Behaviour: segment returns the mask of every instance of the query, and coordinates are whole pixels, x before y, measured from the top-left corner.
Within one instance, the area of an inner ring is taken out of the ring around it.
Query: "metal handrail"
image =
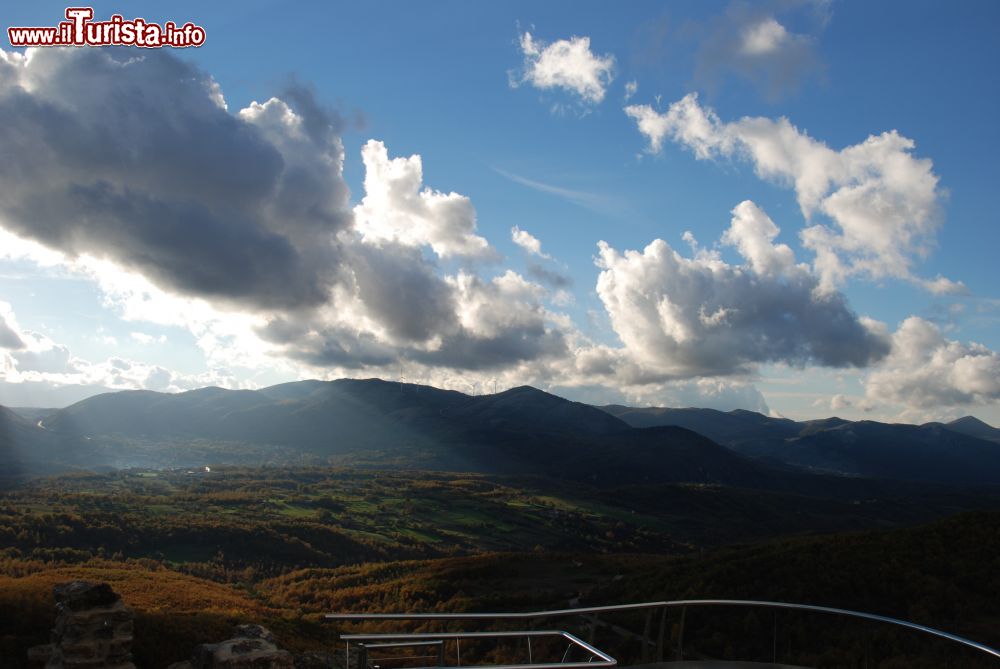
[[[440,646],[443,642],[439,640],[433,640],[429,641],[409,642],[403,641],[396,643],[364,644],[369,649],[374,649],[404,647],[427,646]],[[383,638],[392,638],[394,639],[403,638],[398,635],[383,635]],[[363,637],[368,636],[373,638],[377,635],[358,635]],[[343,638],[350,635],[345,635]]]
[[[368,658],[368,654],[372,649],[381,650],[393,648],[437,647],[437,653],[433,655],[412,655],[382,657],[378,658],[380,663],[403,659],[409,660],[420,659],[437,659],[437,666],[444,666],[444,642],[440,639],[428,641],[404,641],[381,643],[360,643],[363,649],[361,662],[358,663],[363,669],[367,667]]]
[[[363,634],[343,634],[340,638],[349,644],[353,641],[370,648],[425,644],[429,641],[439,643],[445,640],[460,640],[479,638],[526,638],[549,636],[558,636],[583,649],[591,655],[591,660],[587,662],[559,662],[495,665],[485,665],[492,669],[543,669],[556,666],[562,669],[590,669],[615,667],[618,663],[616,659],[570,633],[562,630],[525,630],[519,631],[429,633],[385,633]],[[367,645],[368,641],[384,642],[397,641],[403,642],[413,640],[410,644],[400,643],[382,643]],[[477,665],[458,665],[472,667]],[[599,661],[592,661],[595,656]]]
[[[650,602],[646,603],[638,603],[540,611],[532,612],[459,613],[337,613],[325,614],[325,618],[329,620],[407,620],[412,619],[435,620],[513,619],[523,619],[566,616],[616,611],[635,610],[651,608],[659,608],[670,604],[670,602]]]
[[[721,599],[705,599],[701,600],[677,600],[537,611],[531,612],[457,613],[353,613],[325,614],[326,620],[480,620],[533,619],[637,610],[679,608],[691,606],[731,606],[777,608],[815,612],[867,619],[904,627],[952,641],[1000,659],[1000,651],[984,644],[933,628],[908,621],[881,615],[838,608],[794,603],[751,600]]]

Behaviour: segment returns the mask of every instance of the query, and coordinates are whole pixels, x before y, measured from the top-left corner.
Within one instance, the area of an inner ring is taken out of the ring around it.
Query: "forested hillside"
[[[4,493],[0,499],[0,650],[4,657],[22,657],[27,646],[44,641],[52,619],[51,585],[75,578],[109,581],[138,612],[136,653],[143,666],[161,667],[183,657],[195,643],[223,638],[232,622],[254,620],[275,628],[285,646],[295,649],[330,647],[336,631],[319,617],[330,610],[527,610],[566,607],[570,602],[611,603],[667,598],[736,597],[780,599],[838,606],[895,615],[995,642],[1000,567],[1000,512],[979,512],[912,528],[960,509],[1000,508],[992,498],[940,493],[922,498],[842,501],[692,484],[597,489],[536,479],[436,473],[318,468],[224,469],[217,471],[138,471],[60,476]],[[702,637],[696,620],[689,629],[692,643]]]

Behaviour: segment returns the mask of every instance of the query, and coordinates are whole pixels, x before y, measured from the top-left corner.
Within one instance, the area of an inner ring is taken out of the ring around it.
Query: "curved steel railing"
[[[838,608],[794,603],[748,600],[710,599],[706,600],[679,600],[665,603],[669,606],[678,607],[689,606],[756,606],[768,608],[779,608],[832,614],[872,620],[904,627],[946,639],[969,647],[993,656],[1000,659],[1000,651],[981,643],[933,628],[908,621],[880,615]]]
[[[431,643],[440,644],[447,640],[459,642],[463,640],[516,638],[528,640],[529,663],[485,665],[490,669],[609,669],[616,666],[618,660],[566,631],[558,630],[526,630],[522,631],[436,633],[400,633],[358,634],[341,635],[341,639],[349,643],[353,641],[361,647],[359,665],[359,669],[367,669],[367,650],[388,647],[412,646]],[[534,662],[531,657],[530,640],[538,637],[560,637],[566,640],[569,644],[561,662]],[[573,646],[581,649],[589,655],[587,662],[565,662],[566,655]],[[444,667],[444,652],[441,646],[438,656],[438,667]],[[462,666],[460,644],[457,648],[457,661],[455,667]],[[350,666],[349,657],[346,665]]]
[[[653,610],[662,609],[664,618],[661,622],[661,651],[663,626],[667,609],[701,606],[756,607],[796,610],[836,615],[870,620],[902,627],[947,640],[1000,659],[1000,651],[984,644],[947,632],[908,621],[881,615],[831,607],[782,602],[729,599],[703,599],[699,600],[678,600],[525,612],[457,613],[353,613],[326,614],[325,619],[350,621],[423,620],[525,620],[582,615],[590,616],[595,626],[598,614],[627,611],[647,611],[651,617]],[[648,643],[651,618],[647,618],[646,632],[642,636],[644,643]]]

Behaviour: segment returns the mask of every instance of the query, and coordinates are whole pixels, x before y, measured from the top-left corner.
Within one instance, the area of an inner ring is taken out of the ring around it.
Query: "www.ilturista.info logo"
[[[92,7],[70,7],[65,10],[66,20],[53,27],[10,27],[7,32],[11,47],[74,46],[105,46],[109,45],[132,46],[148,48],[173,47],[177,48],[198,47],[205,43],[206,29],[190,22],[178,27],[174,21],[168,21],[161,26],[138,17],[127,21],[122,15],[114,14],[108,21],[92,21],[94,14]]]

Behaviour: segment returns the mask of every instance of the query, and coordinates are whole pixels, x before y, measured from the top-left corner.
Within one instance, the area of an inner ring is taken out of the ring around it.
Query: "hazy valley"
[[[4,617],[0,654],[14,658],[43,639],[51,617],[51,585],[73,577],[110,581],[138,611],[136,656],[143,666],[160,667],[182,657],[193,642],[219,637],[236,620],[265,620],[289,648],[329,648],[337,630],[319,619],[331,610],[516,609],[685,597],[741,597],[813,602],[896,615],[996,642],[1000,564],[1000,447],[996,430],[969,417],[950,424],[895,425],[834,419],[798,422],[742,411],[593,407],[524,387],[482,397],[380,380],[289,383],[252,392],[208,388],[175,395],[134,391],[96,396],[61,410],[0,409],[0,446],[6,489],[0,496],[0,611]]]
[[[904,425],[827,419],[802,422],[772,418],[747,411],[722,412],[709,409],[654,409],[613,406],[599,408],[571,401],[525,386],[490,395],[472,396],[431,387],[385,381],[344,379],[330,382],[300,381],[252,391],[208,388],[176,394],[130,391],[99,395],[60,410],[0,408],[0,459],[9,478],[81,468],[192,467],[216,464],[346,464],[549,477],[605,485],[640,483],[699,482],[761,488],[794,489],[808,472],[830,477],[825,484],[810,479],[806,485],[850,486],[845,477],[967,485],[1000,485],[1000,431],[969,416],[949,424]]]

